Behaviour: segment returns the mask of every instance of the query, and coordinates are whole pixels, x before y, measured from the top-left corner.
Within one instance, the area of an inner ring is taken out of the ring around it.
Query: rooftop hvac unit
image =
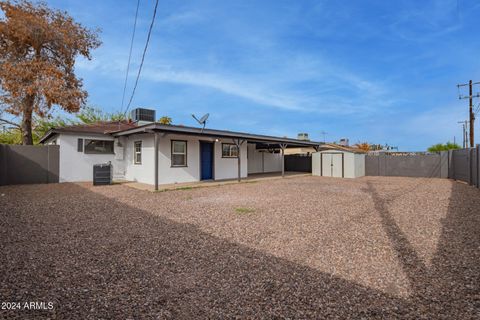
[[[349,146],[349,139],[345,138],[341,138],[338,144],[342,146]]]
[[[156,114],[155,110],[148,109],[142,108],[136,108],[131,111],[131,118],[134,122],[143,123],[141,122],[146,123],[155,122]]]
[[[309,137],[308,133],[298,133],[297,138],[299,140],[309,141]]]

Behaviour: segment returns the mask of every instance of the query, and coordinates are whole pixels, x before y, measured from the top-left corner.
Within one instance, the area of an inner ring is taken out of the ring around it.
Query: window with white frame
[[[238,148],[235,144],[223,143],[222,146],[222,158],[237,158],[238,156]]]
[[[134,164],[141,164],[142,158],[142,141],[135,141],[134,144]]]
[[[178,140],[172,140],[171,143],[171,166],[174,167],[183,167],[187,166],[187,143],[186,141]]]

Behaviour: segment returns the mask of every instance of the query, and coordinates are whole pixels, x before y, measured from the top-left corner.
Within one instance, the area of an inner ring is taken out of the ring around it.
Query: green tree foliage
[[[34,118],[33,134],[33,138],[34,144],[37,144],[41,137],[43,137],[50,129],[62,127],[66,126],[72,123],[73,122],[67,119],[62,119],[61,117],[57,116],[57,117],[49,119],[37,117]]]
[[[10,128],[8,129],[3,129],[0,133],[0,144],[21,144],[22,142],[22,138],[21,131],[16,128]]]
[[[90,124],[103,121],[116,121],[129,120],[124,114],[119,112],[109,113],[105,112],[98,108],[92,107],[84,107],[76,114],[74,118],[63,118],[59,116],[51,118],[34,117],[32,122],[32,135],[34,144],[37,144],[41,137],[50,129],[63,127],[68,125],[83,124]],[[13,123],[10,125],[6,125],[7,129],[0,132],[0,143],[5,144],[21,144],[22,142],[21,126],[17,124]],[[2,124],[2,120],[0,120],[0,124]]]
[[[172,123],[172,118],[171,118],[167,116],[163,116],[157,121],[161,124],[171,125]]]
[[[445,144],[439,143],[431,146],[428,149],[429,152],[435,152],[446,151],[456,149],[460,149],[460,147],[459,145],[455,143],[448,142]]]
[[[90,124],[105,121],[120,121],[127,120],[126,114],[119,112],[107,113],[98,108],[92,107],[86,107],[82,108],[76,117],[79,123],[86,124]]]

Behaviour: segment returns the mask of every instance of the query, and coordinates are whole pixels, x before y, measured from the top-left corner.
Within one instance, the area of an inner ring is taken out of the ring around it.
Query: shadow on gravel
[[[61,184],[53,186],[40,185],[3,188],[0,192],[7,195],[1,198],[0,237],[3,257],[0,261],[0,301],[54,301],[54,311],[0,311],[0,317],[7,318],[111,319],[144,318],[224,318],[228,317],[259,318],[287,317],[294,318],[391,318],[406,310],[405,302],[351,282],[211,236],[190,225],[176,223],[123,204],[73,184]]]
[[[53,301],[55,309],[47,311],[0,311],[0,317],[7,318],[107,319],[222,318],[376,318],[381,319],[404,318],[419,318],[426,315],[430,318],[448,317],[451,308],[465,307],[460,300],[472,298],[479,284],[467,293],[465,278],[469,269],[473,272],[471,281],[478,280],[478,217],[467,211],[451,211],[447,218],[435,269],[428,270],[419,260],[389,213],[386,205],[370,185],[370,191],[382,216],[388,234],[417,293],[412,301],[389,296],[379,291],[212,236],[191,225],[177,223],[124,204],[73,184],[2,187],[0,193],[7,194],[0,198],[0,243],[3,251],[0,263],[0,301]],[[470,234],[477,230],[477,239],[462,238],[464,233]],[[451,197],[454,204],[455,192],[471,192],[459,186]],[[429,286],[436,290],[427,294],[423,288]],[[454,291],[459,300],[451,300]],[[462,317],[469,317],[466,308]],[[436,304],[435,310],[430,307],[431,302]],[[425,280],[416,274],[427,275]],[[472,205],[480,206],[476,199]],[[452,265],[442,265],[445,260]]]
[[[430,319],[480,319],[480,191],[464,184],[452,182],[451,194],[447,216],[442,222],[442,231],[432,263],[428,268],[419,257],[406,236],[396,222],[389,210],[389,205],[402,194],[394,195],[390,197],[378,194],[371,182],[367,182],[367,187],[364,191],[370,194],[374,202],[375,209],[380,216],[384,230],[388,237],[402,267],[409,280],[413,293],[408,299],[418,315]]]

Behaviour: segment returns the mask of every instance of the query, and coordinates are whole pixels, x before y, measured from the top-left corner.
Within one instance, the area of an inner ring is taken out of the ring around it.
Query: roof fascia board
[[[147,124],[146,126],[110,133],[116,136],[128,135],[150,131],[158,131],[175,134],[193,135],[200,136],[205,136],[223,138],[240,138],[245,139],[251,142],[285,143],[298,146],[318,146],[322,143],[307,141],[301,141],[293,139],[259,135],[235,132],[207,129],[203,130],[203,133],[200,128],[172,126],[155,124]]]

